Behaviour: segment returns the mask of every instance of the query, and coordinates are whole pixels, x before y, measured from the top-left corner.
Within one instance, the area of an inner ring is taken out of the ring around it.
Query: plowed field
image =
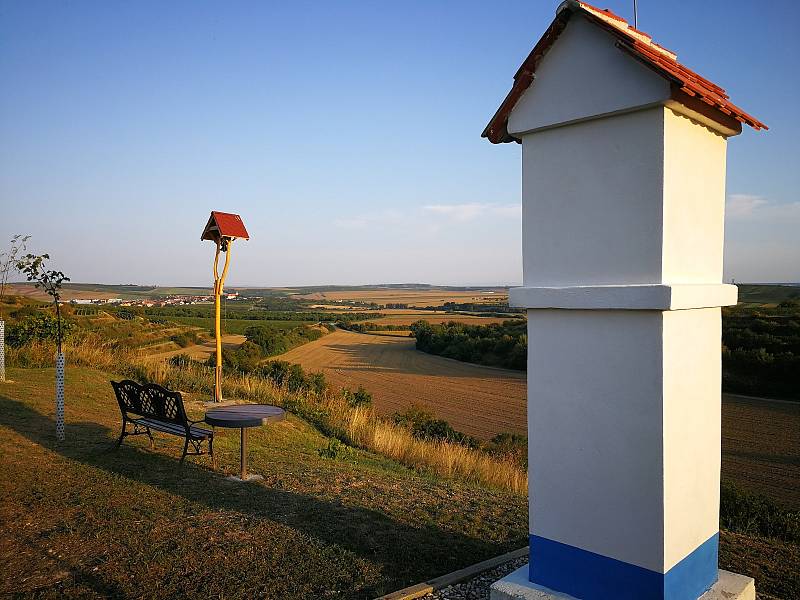
[[[800,403],[773,401],[726,394],[723,398],[722,427],[722,470],[723,478],[731,481],[746,489],[767,495],[785,505],[800,509]]]
[[[278,358],[302,365],[305,370],[324,372],[332,385],[356,388],[361,384],[373,394],[376,409],[381,414],[392,414],[416,404],[428,407],[437,417],[447,420],[455,429],[487,439],[501,432],[526,432],[526,378],[524,373],[480,366],[451,360],[417,351],[413,339],[361,334],[338,330],[322,338],[294,349]]]

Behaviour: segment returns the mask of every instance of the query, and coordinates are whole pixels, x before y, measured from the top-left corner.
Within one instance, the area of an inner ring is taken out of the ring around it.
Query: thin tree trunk
[[[0,381],[6,381],[5,362],[5,324],[4,320],[0,319]]]

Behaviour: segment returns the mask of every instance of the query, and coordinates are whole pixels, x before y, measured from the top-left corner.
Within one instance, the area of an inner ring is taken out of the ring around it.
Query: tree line
[[[525,370],[527,362],[527,325],[525,320],[509,320],[500,324],[480,325],[470,325],[453,321],[436,325],[421,320],[413,323],[410,328],[413,335],[416,339],[416,348],[423,351],[467,362],[519,370]]]
[[[796,300],[785,300],[773,308],[760,307],[756,308],[738,307],[723,309],[722,331],[723,337],[723,387],[725,391],[754,395],[800,400],[800,303]]]
[[[761,396],[800,400],[800,301],[791,299],[783,301],[774,307],[755,307],[740,306],[723,309],[722,337],[723,391]],[[527,335],[525,321],[515,320],[493,325],[469,325],[453,322],[440,325],[432,325],[424,321],[417,321],[410,326],[418,350],[473,363],[523,370],[527,367]]]

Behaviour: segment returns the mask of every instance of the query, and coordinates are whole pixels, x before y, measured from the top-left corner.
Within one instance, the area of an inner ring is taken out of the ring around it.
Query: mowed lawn
[[[88,369],[70,368],[67,374],[67,441],[59,445],[54,439],[53,370],[10,370],[10,382],[0,386],[0,595],[52,598],[79,597],[370,598],[526,545],[527,513],[525,497],[424,477],[377,455],[359,451],[347,460],[325,459],[317,453],[329,440],[303,421],[292,416],[277,425],[251,430],[250,468],[265,480],[244,485],[225,481],[223,472],[235,472],[238,464],[238,430],[218,430],[219,471],[212,471],[208,457],[190,457],[179,467],[180,440],[157,434],[156,450],[150,450],[141,438],[128,438],[120,450],[113,447],[119,428],[119,412],[109,384],[111,375]],[[195,418],[202,416],[202,405],[189,406]]]
[[[242,485],[226,481],[223,475],[236,472],[238,461],[238,431],[218,430],[219,470],[212,471],[208,457],[191,457],[179,467],[180,440],[157,434],[157,447],[151,451],[143,440],[130,437],[120,449],[113,448],[119,427],[118,410],[108,382],[113,376],[90,369],[70,368],[67,375],[67,441],[60,444],[55,441],[53,414],[53,369],[9,370],[13,382],[0,385],[0,596],[31,598],[371,598],[525,545],[527,534],[527,498],[420,475],[377,455],[356,450],[345,460],[324,459],[317,453],[329,440],[303,421],[290,415],[286,421],[251,431],[250,470],[263,475],[264,481]],[[800,591],[800,547],[785,542],[722,532],[720,566],[756,577],[763,598],[795,598]],[[186,396],[191,416],[200,418],[203,408],[197,398]]]

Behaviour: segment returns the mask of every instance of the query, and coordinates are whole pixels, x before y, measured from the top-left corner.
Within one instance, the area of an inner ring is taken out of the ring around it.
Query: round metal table
[[[276,406],[259,404],[245,404],[243,405],[233,405],[215,408],[207,412],[205,416],[205,422],[215,427],[232,428],[239,428],[241,432],[240,461],[240,478],[243,482],[248,480],[247,467],[247,428],[261,426],[273,421],[278,421],[285,418],[285,410]]]

